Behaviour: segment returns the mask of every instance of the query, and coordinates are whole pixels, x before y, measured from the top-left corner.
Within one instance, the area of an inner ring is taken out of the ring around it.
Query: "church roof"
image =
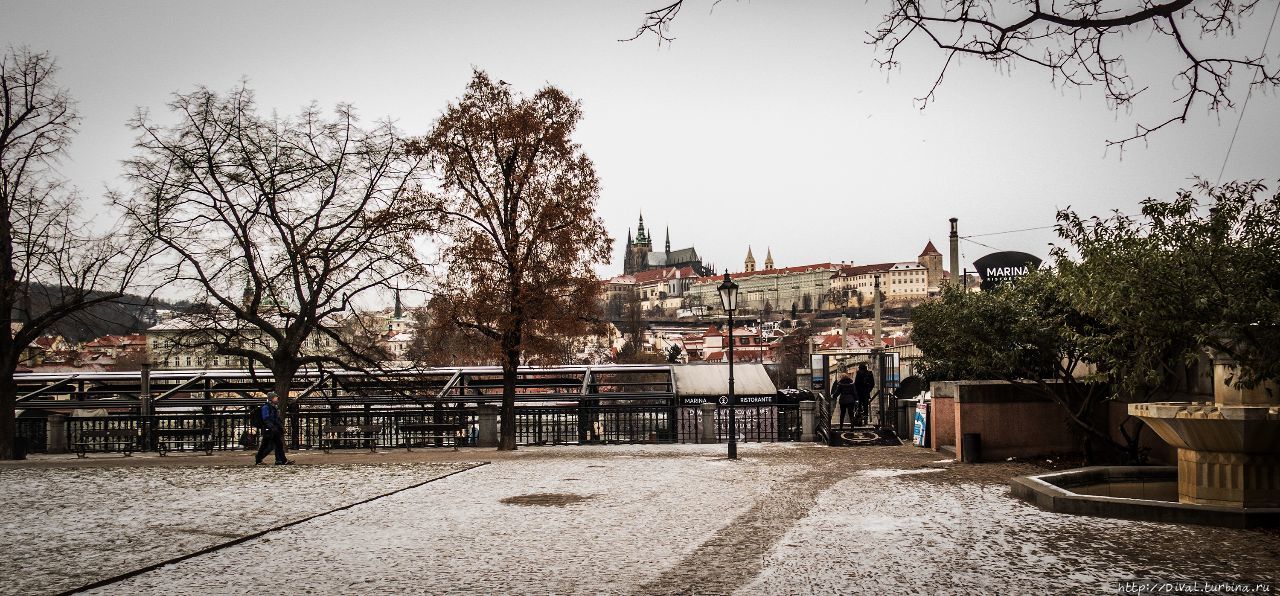
[[[697,263],[701,261],[694,248],[690,247],[670,252],[651,252],[647,254],[647,264],[650,266],[672,266],[680,264]]]

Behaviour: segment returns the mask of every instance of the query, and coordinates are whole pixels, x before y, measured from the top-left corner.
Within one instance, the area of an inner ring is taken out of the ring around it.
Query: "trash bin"
[[[897,423],[896,429],[898,438],[903,440],[910,439],[913,433],[915,412],[918,400],[914,399],[899,399],[896,419]]]
[[[964,433],[962,436],[961,448],[962,460],[965,463],[977,463],[982,460],[981,449],[981,435],[978,433]]]
[[[13,441],[13,458],[16,460],[22,460],[26,459],[30,445],[30,439],[27,437],[15,437]]]

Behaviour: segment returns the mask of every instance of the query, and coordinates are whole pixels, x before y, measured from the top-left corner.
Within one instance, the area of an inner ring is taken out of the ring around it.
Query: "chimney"
[[[962,283],[960,265],[958,227],[958,219],[953,217],[949,219],[950,225],[950,233],[949,237],[950,247],[950,271],[953,283]]]

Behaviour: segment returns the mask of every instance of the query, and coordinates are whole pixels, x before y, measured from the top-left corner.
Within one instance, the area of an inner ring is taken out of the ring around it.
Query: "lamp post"
[[[728,315],[728,348],[727,353],[729,365],[728,370],[728,387],[727,404],[729,408],[729,428],[728,459],[737,459],[736,425],[735,408],[733,365],[734,361],[733,354],[733,314],[737,307],[738,285],[732,281],[727,270],[722,283],[718,288],[723,307]]]

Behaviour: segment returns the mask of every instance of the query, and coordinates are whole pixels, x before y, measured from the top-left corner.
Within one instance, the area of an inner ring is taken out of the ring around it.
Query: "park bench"
[[[213,443],[211,435],[211,428],[157,428],[153,430],[157,445],[157,451],[163,457],[170,451],[185,446],[204,451],[206,455],[213,455]]]
[[[321,447],[327,454],[332,447],[344,444],[367,445],[371,452],[376,451],[378,435],[381,433],[383,426],[379,424],[332,424],[321,427],[320,440]]]
[[[418,444],[424,446],[432,446],[425,441],[429,441],[451,439],[454,451],[458,450],[458,442],[466,438],[467,425],[463,423],[429,423],[407,422],[399,424],[398,428],[404,439],[404,445],[408,451],[411,451],[416,439]]]
[[[138,431],[134,429],[83,429],[78,432],[72,446],[79,459],[87,456],[87,452],[100,449],[103,453],[112,451],[112,447],[118,447],[126,457],[130,457],[137,445]]]

